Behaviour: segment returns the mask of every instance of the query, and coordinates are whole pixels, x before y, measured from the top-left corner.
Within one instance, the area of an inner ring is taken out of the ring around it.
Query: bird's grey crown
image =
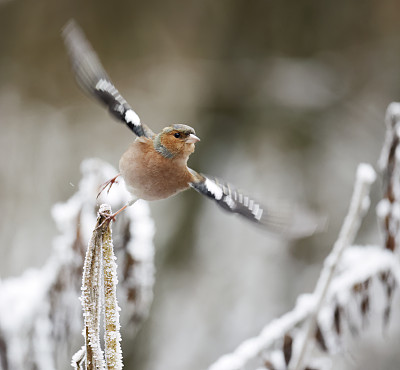
[[[170,132],[176,130],[177,130],[184,133],[188,135],[192,134],[195,135],[195,130],[191,127],[187,125],[183,124],[174,124],[164,128],[163,132]]]

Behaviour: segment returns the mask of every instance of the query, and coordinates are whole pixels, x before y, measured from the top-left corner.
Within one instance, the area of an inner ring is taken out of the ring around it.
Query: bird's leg
[[[122,174],[117,174],[116,176],[104,183],[100,186],[101,188],[100,192],[97,195],[96,199],[98,199],[98,198],[103,191],[108,187],[107,194],[108,194],[111,188],[114,183],[118,183],[119,182],[115,180]]]
[[[107,222],[114,221],[115,223],[115,217],[120,213],[126,209],[128,207],[134,204],[138,199],[139,198],[134,198],[126,204],[124,206],[114,213],[110,215],[106,214],[103,214],[104,217],[105,215],[105,219],[103,221],[96,229],[100,228],[103,224]]]

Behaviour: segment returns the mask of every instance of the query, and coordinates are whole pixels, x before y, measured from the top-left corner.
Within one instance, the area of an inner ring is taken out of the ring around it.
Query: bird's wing
[[[273,232],[284,236],[288,238],[303,238],[311,235],[320,229],[322,221],[318,220],[316,216],[308,211],[296,209],[280,202],[275,205],[264,206],[249,196],[238,190],[231,185],[215,178],[211,178],[198,173],[190,168],[193,180],[189,185],[196,191],[212,199],[221,207],[227,211],[238,214],[251,221],[261,225]]]
[[[150,128],[141,122],[139,117],[122,96],[113,84],[104,69],[98,57],[81,29],[74,20],[70,20],[63,29],[62,35],[65,43],[76,80],[83,91],[93,96],[107,106],[112,115],[123,122],[138,136],[143,136],[151,138],[154,134]]]

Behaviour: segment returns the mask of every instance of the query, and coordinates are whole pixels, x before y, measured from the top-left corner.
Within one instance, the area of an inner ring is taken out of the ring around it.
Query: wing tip
[[[64,36],[64,34],[68,34],[71,30],[76,29],[80,28],[79,27],[75,19],[74,18],[70,18],[61,29],[61,32]]]
[[[307,238],[327,230],[328,218],[326,215],[316,213],[307,208],[295,206],[287,211],[280,212],[280,210],[270,212],[266,211],[260,219],[260,223],[277,234],[291,240]]]
[[[61,35],[70,53],[71,51],[71,44],[78,40],[81,42],[86,39],[84,35],[83,31],[77,22],[74,18],[70,18],[61,29]]]

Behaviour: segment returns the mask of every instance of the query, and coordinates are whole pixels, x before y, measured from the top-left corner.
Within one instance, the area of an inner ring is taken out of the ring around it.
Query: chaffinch
[[[83,91],[96,98],[107,107],[112,115],[124,123],[135,133],[137,137],[122,156],[119,162],[120,174],[104,184],[103,190],[108,186],[112,186],[118,176],[122,176],[128,190],[133,196],[133,200],[111,216],[112,220],[120,212],[138,199],[142,199],[150,201],[164,199],[191,188],[215,201],[218,205],[229,212],[236,213],[256,223],[267,226],[270,230],[280,233],[290,233],[296,236],[305,236],[314,232],[316,225],[314,221],[304,223],[299,230],[294,231],[293,227],[295,223],[293,215],[280,209],[265,208],[259,203],[223,181],[208,177],[195,171],[187,166],[188,157],[195,151],[195,143],[200,141],[192,127],[184,124],[173,124],[163,129],[160,133],[156,134],[145,124],[141,122],[140,118],[121,95],[108,76],[83,32],[72,19],[63,29],[63,36],[75,77]]]

